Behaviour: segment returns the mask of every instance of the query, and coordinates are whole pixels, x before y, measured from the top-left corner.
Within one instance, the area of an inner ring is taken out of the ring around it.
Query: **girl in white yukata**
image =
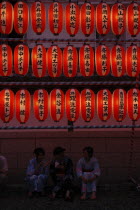
[[[85,200],[86,198],[86,194],[90,192],[91,194],[90,200],[91,198],[92,200],[96,199],[96,185],[97,179],[100,175],[100,169],[98,161],[93,155],[93,148],[91,147],[85,147],[83,150],[83,157],[78,161],[76,169],[77,175],[82,181],[82,190],[81,200]]]
[[[44,189],[46,185],[48,176],[48,168],[47,163],[45,159],[45,152],[43,148],[37,148],[34,150],[35,158],[31,159],[29,162],[26,173],[26,178],[28,189],[28,196],[31,197],[33,196],[32,192],[37,192],[41,195],[44,195]]]

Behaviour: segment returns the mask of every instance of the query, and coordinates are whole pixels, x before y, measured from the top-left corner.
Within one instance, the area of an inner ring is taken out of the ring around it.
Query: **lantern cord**
[[[33,86],[31,85],[41,86],[58,85],[62,86],[65,85],[66,86],[77,85],[75,86],[80,85],[80,86],[83,85],[83,86],[90,85],[88,86],[93,85],[109,85],[113,86],[118,85],[134,85],[139,84],[140,86],[140,81],[106,81],[88,82],[85,81],[81,82],[0,82],[0,86]]]
[[[17,130],[28,129],[72,129],[70,128],[77,129],[102,129],[106,128],[104,129],[111,128],[119,128],[117,129],[124,128],[140,128],[140,125],[89,125],[77,126],[79,125],[75,126],[70,126],[70,125],[68,126],[4,126],[0,127],[0,130],[14,130],[19,129]]]

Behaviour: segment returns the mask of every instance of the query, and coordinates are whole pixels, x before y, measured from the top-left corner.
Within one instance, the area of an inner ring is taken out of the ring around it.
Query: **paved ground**
[[[0,210],[140,210],[140,192],[135,191],[135,189],[120,189],[110,190],[112,189],[102,190],[100,189],[98,193],[98,199],[95,201],[85,200],[87,201],[80,201],[79,198],[80,195],[76,195],[73,201],[74,202],[67,202],[62,199],[63,198],[56,199],[54,202],[50,201],[48,197],[33,198],[31,199],[27,198],[25,192],[21,190],[11,191],[8,192],[8,196],[4,198],[0,198]]]

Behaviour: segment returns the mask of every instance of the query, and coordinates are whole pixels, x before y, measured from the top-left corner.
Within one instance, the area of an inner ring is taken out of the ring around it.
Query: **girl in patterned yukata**
[[[97,179],[100,175],[100,169],[99,164],[97,160],[93,155],[93,148],[91,147],[85,147],[83,150],[83,157],[78,161],[76,169],[77,175],[82,181],[82,190],[81,200],[85,200],[86,198],[86,193],[91,193],[91,195],[90,199],[94,200],[95,198],[96,200],[96,183]]]
[[[73,177],[73,164],[71,159],[64,154],[65,149],[61,147],[56,147],[53,152],[54,158],[51,163],[50,166],[50,174],[54,183],[54,187],[52,191],[51,199],[54,199],[56,196],[60,191],[64,191],[65,195],[65,200],[71,200],[72,185]]]
[[[45,159],[45,152],[43,148],[36,148],[34,151],[35,158],[31,159],[29,162],[26,173],[26,178],[28,189],[28,196],[31,197],[33,196],[32,192],[37,192],[41,195],[44,195],[44,189],[46,185],[48,176],[48,168],[47,163]]]

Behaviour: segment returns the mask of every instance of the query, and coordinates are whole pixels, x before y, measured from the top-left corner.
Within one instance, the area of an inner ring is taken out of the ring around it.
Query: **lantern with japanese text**
[[[21,1],[20,1],[16,3],[14,7],[14,28],[16,32],[16,33],[20,34],[24,34],[26,33],[28,29],[29,19],[29,12],[28,5],[25,3]]]
[[[16,94],[15,98],[16,100],[15,99],[16,105],[16,116],[17,120],[21,123],[26,123],[28,120],[30,115],[31,101],[30,93],[26,90],[24,89],[19,90]]]
[[[82,89],[81,96],[81,113],[82,117],[86,122],[90,122],[93,118],[94,117],[95,103],[95,95],[93,91],[89,89],[84,89],[83,91]]]
[[[120,122],[123,121],[126,116],[127,106],[126,95],[126,91],[122,89],[117,89],[113,92],[112,99],[112,107],[113,115],[116,121]]]
[[[112,109],[112,97],[111,92],[107,89],[102,89],[104,90],[100,90],[97,94],[97,109],[98,117],[101,119],[99,120],[106,121],[111,117]]]
[[[114,46],[111,50],[111,67],[112,75],[115,77],[120,77],[124,75],[125,71],[125,50],[122,46],[118,45]]]
[[[6,123],[10,122],[12,120],[14,113],[14,95],[13,91],[12,91],[8,89],[4,89],[6,90],[2,90],[0,93],[0,116],[3,122]]]
[[[74,3],[70,3],[66,6],[65,15],[66,29],[67,33],[71,36],[75,36],[78,32],[79,28],[79,24],[80,18],[79,20],[80,11],[78,5]]]
[[[64,116],[65,102],[65,97],[63,91],[60,89],[53,89],[50,94],[50,112],[52,119],[56,122],[60,121],[63,117]]]
[[[33,98],[33,104],[34,114],[37,120],[38,119],[39,121],[43,121],[47,118],[48,114],[48,93],[47,91],[43,89],[38,89],[40,90],[36,90],[34,93]]]
[[[94,29],[94,7],[93,5],[89,3],[86,3],[82,5],[80,12],[80,19],[81,29],[84,35],[85,34],[87,36],[88,36],[93,33]]]
[[[44,32],[46,27],[46,9],[44,4],[39,1],[35,1],[37,2],[32,3],[31,10],[31,21],[33,30],[36,34],[40,34]]]
[[[4,2],[1,2],[0,7],[0,33],[5,34],[10,34],[12,32],[13,26],[13,8],[12,4],[6,1],[2,1]]]
[[[74,122],[79,118],[80,110],[80,94],[78,90],[76,89],[69,89],[66,93],[65,99],[66,101],[65,106],[66,104],[66,115],[68,120]]]
[[[140,5],[136,4],[138,3],[133,3],[129,5],[128,5],[126,13],[126,21],[127,29],[130,35],[135,36],[140,32]]]
[[[1,44],[3,45],[0,45],[0,75],[3,76],[10,76],[12,73],[12,65],[13,61],[12,50],[10,46],[5,44]]]
[[[46,61],[46,50],[43,45],[39,45],[35,46],[32,50],[32,57],[31,55],[32,61],[32,66],[33,74],[37,77],[44,77],[46,73],[47,66]]]
[[[110,29],[110,8],[108,4],[104,3],[101,3],[97,5],[96,10],[96,28],[98,33],[102,35],[104,35],[108,33],[109,33]]]
[[[61,49],[57,46],[52,46],[48,49],[47,54],[47,65],[49,76],[54,77],[59,77],[61,75],[62,71],[62,53]]]
[[[64,75],[67,77],[75,77],[77,73],[78,63],[78,56],[77,49],[75,47],[68,45],[70,46],[65,47],[63,53],[63,67]]]
[[[126,14],[125,7],[124,5],[120,3],[117,3],[113,5],[111,9],[111,24],[112,32],[116,35],[122,35],[124,33],[126,24]]]
[[[29,65],[29,49],[26,45],[20,44],[21,45],[17,45],[14,50],[14,69],[16,73],[17,74],[22,75],[26,75],[28,73]]]
[[[94,73],[94,52],[93,48],[89,45],[85,45],[81,47],[79,53],[79,61],[80,71],[81,75],[85,77],[92,76]]]
[[[139,76],[138,75],[140,72],[140,47],[139,47],[135,45],[128,47],[126,51],[126,71],[128,75],[128,76],[133,77]]]
[[[95,59],[96,63],[96,70],[98,75],[101,76],[105,76],[109,74],[110,72],[110,51],[108,47],[104,45],[99,45],[96,49]]]
[[[140,117],[140,93],[139,89],[132,88],[134,89],[130,89],[127,93],[127,111],[130,119],[134,121],[138,120]]]
[[[63,8],[61,4],[57,2],[54,2],[50,5],[48,14],[49,24],[50,30],[54,35],[58,35],[62,30],[63,22]]]

